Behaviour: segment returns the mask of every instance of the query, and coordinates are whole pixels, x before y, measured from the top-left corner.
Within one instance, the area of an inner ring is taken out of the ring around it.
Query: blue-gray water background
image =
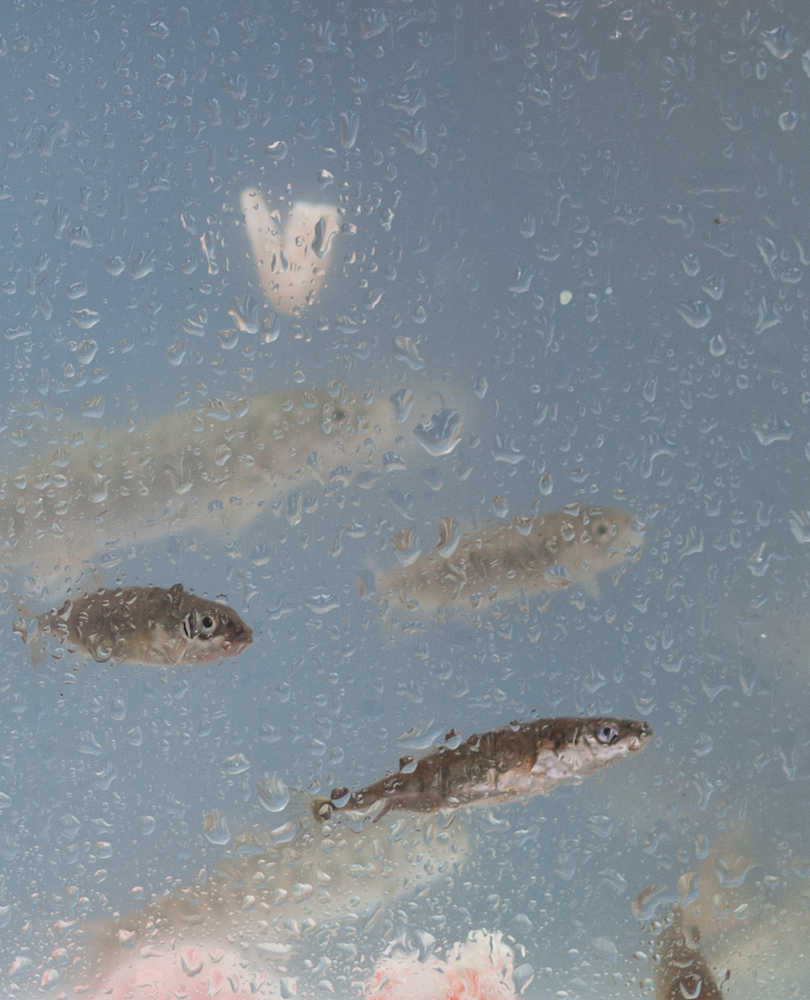
[[[468,876],[425,905],[424,920],[445,946],[479,925],[514,935],[536,975],[526,996],[637,997],[650,941],[630,902],[647,885],[674,899],[677,879],[713,851],[747,856],[744,906],[716,959],[733,970],[728,996],[748,996],[740,942],[766,936],[771,963],[757,970],[775,998],[806,995],[807,963],[791,964],[797,928],[808,921],[809,664],[807,615],[810,485],[807,154],[810,35],[804,4],[603,2],[335,4],[16,2],[0,13],[0,333],[2,457],[12,473],[35,449],[37,423],[64,417],[82,427],[151,420],[188,402],[331,382],[459,386],[465,396],[463,443],[442,459],[412,449],[405,467],[327,497],[298,520],[269,512],[237,541],[182,535],[125,554],[117,572],[133,583],[184,583],[227,598],[254,626],[257,641],[241,658],[176,674],[68,660],[34,669],[11,625],[24,574],[9,571],[0,686],[0,982],[17,954],[36,955],[38,929],[70,915],[97,916],[144,904],[171,881],[188,882],[224,850],[203,836],[203,813],[255,818],[257,778],[275,772],[301,788],[367,781],[400,756],[406,730],[478,732],[530,714],[611,713],[650,719],[657,738],[642,758],[583,785],[473,822],[478,846]],[[604,577],[599,599],[577,592],[531,608],[408,634],[380,629],[375,603],[361,599],[355,579],[372,562],[391,561],[390,533],[410,526],[429,547],[443,514],[468,523],[578,501],[629,507],[648,528],[643,555],[616,584]],[[265,307],[240,220],[239,192],[256,183],[278,196],[338,203],[351,230],[340,236],[325,292],[299,319],[280,318],[274,342],[233,330],[229,308]],[[401,337],[413,340],[423,361],[403,360]],[[215,251],[215,267],[201,253],[200,234]]]

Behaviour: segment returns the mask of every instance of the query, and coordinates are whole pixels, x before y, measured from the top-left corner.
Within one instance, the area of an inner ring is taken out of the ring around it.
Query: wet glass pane
[[[11,998],[332,997],[378,1000],[804,997],[810,988],[805,944],[810,890],[807,606],[810,542],[807,142],[810,56],[805,5],[589,0],[269,4],[9,0],[0,13],[0,432],[0,585],[4,615],[0,759],[0,991]]]

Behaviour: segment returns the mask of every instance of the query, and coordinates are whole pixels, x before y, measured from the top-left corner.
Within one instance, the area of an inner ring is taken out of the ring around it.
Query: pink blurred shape
[[[515,1000],[516,994],[513,976],[513,952],[504,942],[501,932],[491,934],[484,930],[471,932],[466,942],[454,944],[446,961],[432,957],[423,962],[410,955],[390,956],[378,963],[373,976],[366,989],[365,1000]]]
[[[216,996],[224,1000],[253,1000],[279,997],[278,983],[265,973],[249,970],[238,954],[215,946],[178,945],[161,948],[145,948],[122,963],[93,992],[87,991],[89,1000],[163,1000],[170,997],[185,1000],[210,1000]]]

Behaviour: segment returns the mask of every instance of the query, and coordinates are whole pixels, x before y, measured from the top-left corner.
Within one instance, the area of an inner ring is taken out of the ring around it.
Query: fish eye
[[[339,407],[337,407],[334,412],[334,420],[339,422],[345,420],[347,415],[345,410]]]
[[[608,745],[614,745],[619,738],[619,733],[617,727],[607,723],[600,726],[596,732],[597,740],[601,743]]]
[[[597,528],[597,535],[604,536],[608,531],[608,527],[604,523],[600,523]]]
[[[217,624],[216,617],[209,613],[198,614],[199,628],[194,632],[195,636],[201,639],[206,640],[212,637],[215,633]]]

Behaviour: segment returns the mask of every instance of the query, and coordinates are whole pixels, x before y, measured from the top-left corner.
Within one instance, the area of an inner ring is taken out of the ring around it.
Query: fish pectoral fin
[[[393,800],[391,798],[384,800],[384,806],[373,816],[372,823],[377,823],[381,819],[393,808]]]

